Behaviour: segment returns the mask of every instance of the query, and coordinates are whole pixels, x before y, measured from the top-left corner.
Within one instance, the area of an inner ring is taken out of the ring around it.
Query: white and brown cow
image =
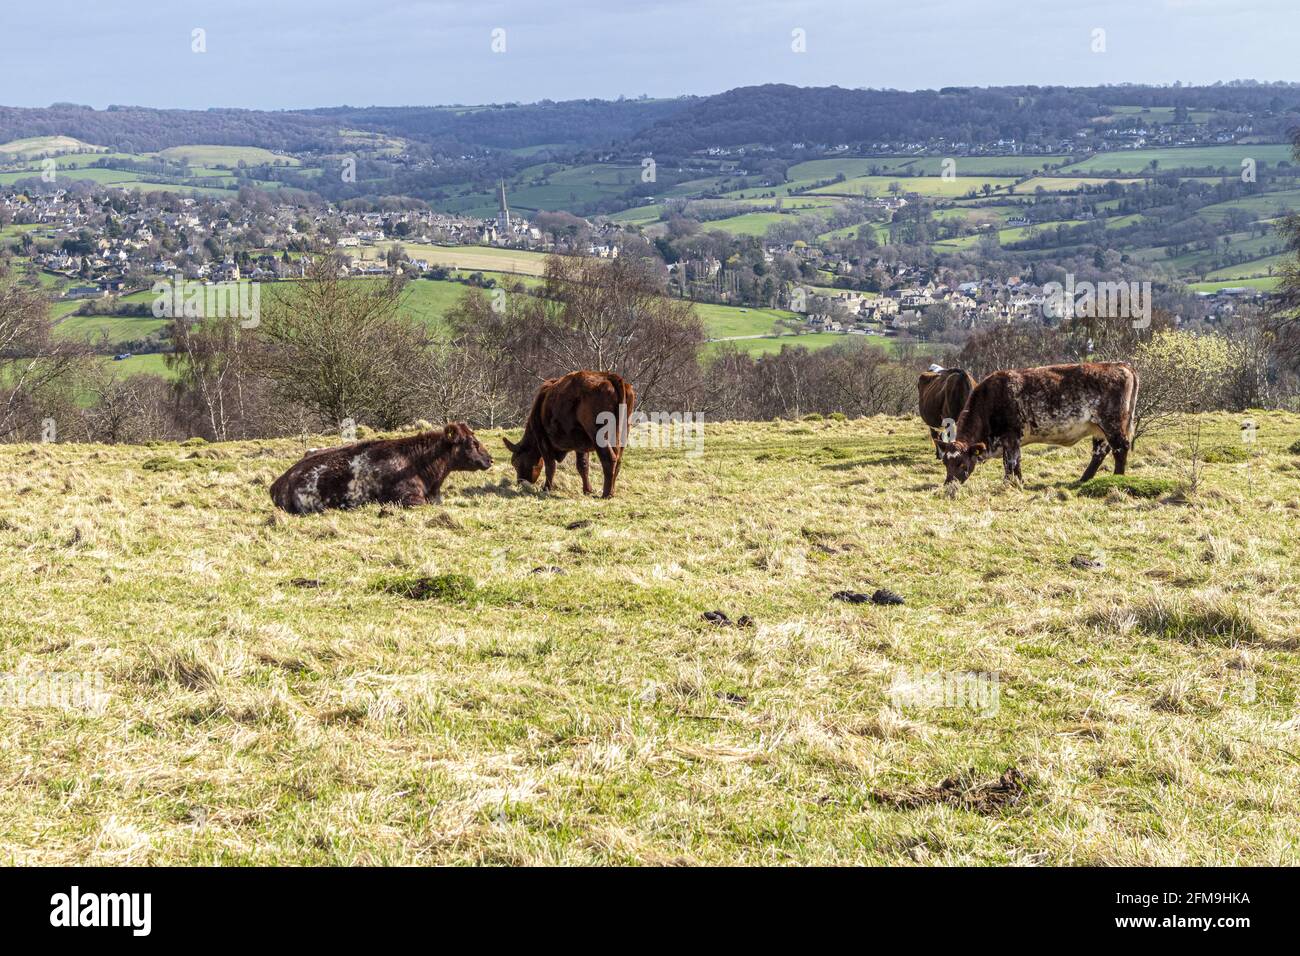
[[[1126,363],[1081,363],[996,371],[977,384],[956,422],[955,440],[937,443],[947,469],[946,483],[952,491],[969,477],[977,464],[1001,452],[1006,479],[1020,478],[1021,445],[1036,443],[1070,446],[1087,436],[1093,437],[1093,456],[1080,481],[1091,480],[1108,453],[1113,453],[1115,473],[1124,475],[1139,384],[1137,373]]]
[[[332,508],[350,508],[373,502],[414,506],[438,499],[443,481],[451,472],[485,470],[492,466],[492,458],[465,423],[452,423],[440,431],[430,431],[404,438],[365,441],[310,453],[286,471],[271,485],[271,496],[276,506],[293,514],[306,514]]]

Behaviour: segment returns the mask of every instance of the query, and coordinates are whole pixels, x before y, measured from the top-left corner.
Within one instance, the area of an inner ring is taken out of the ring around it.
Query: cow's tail
[[[1127,421],[1126,426],[1127,433],[1126,437],[1131,447],[1133,441],[1136,419],[1136,406],[1140,384],[1140,378],[1137,371],[1130,365],[1126,363],[1125,367],[1128,373],[1126,392],[1124,398],[1124,408]]]
[[[619,429],[617,435],[617,444],[620,449],[626,444],[628,430],[635,404],[635,392],[631,385],[617,373],[609,372],[605,374],[613,389],[619,407],[615,410],[619,420]]]
[[[619,403],[618,446],[614,461],[614,476],[616,480],[620,472],[623,455],[628,439],[628,434],[636,399],[635,392],[631,384],[616,373],[607,373]]]

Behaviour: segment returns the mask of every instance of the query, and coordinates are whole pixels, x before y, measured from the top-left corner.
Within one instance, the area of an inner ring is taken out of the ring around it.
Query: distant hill
[[[1242,82],[1202,87],[1107,86],[1082,88],[1019,86],[908,91],[766,85],[737,88],[717,95],[662,100],[585,100],[469,106],[371,107],[342,106],[303,111],[171,110],[115,106],[102,111],[67,103],[39,109],[0,107],[0,141],[61,137],[129,153],[155,152],[196,143],[265,149],[277,152],[337,152],[356,145],[358,133],[393,138],[446,155],[488,149],[517,153],[613,150],[626,154],[684,155],[703,148],[754,145],[789,151],[795,143],[818,145],[925,142],[940,139],[953,143],[990,144],[1001,140],[1059,142],[1090,126],[1179,121],[1178,117],[1211,116],[1213,127],[1235,135],[1245,126],[1252,136],[1277,141],[1300,122],[1300,85]]]
[[[0,143],[0,162],[8,162],[75,153],[93,153],[106,151],[103,147],[86,143],[69,136],[55,135],[31,137]]]
[[[694,101],[635,136],[629,145],[657,151],[688,151],[710,146],[821,144],[924,141],[940,137],[950,142],[989,143],[1001,140],[1064,139],[1118,108],[1154,106],[1225,110],[1225,124],[1232,124],[1234,112],[1254,114],[1257,133],[1280,136],[1300,123],[1300,85],[1254,86],[1221,86],[1202,88],[1106,87],[1084,88],[1042,87],[956,88],[934,91],[853,90],[836,87],[807,88],[776,84],[739,88]]]

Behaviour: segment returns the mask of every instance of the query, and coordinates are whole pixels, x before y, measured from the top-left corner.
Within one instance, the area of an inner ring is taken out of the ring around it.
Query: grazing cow
[[[947,369],[933,364],[928,371],[921,374],[918,380],[918,403],[921,416],[929,428],[930,436],[935,446],[936,457],[943,459],[937,447],[941,436],[948,438],[953,436],[942,434],[946,423],[957,419],[965,405],[967,399],[976,386],[975,379],[963,370],[956,368]]]
[[[635,403],[635,394],[632,386],[615,373],[583,370],[545,381],[537,394],[526,422],[523,436],[518,443],[504,439],[519,480],[536,483],[544,466],[546,475],[545,489],[552,490],[555,467],[569,451],[573,450],[584,494],[592,494],[589,478],[589,453],[594,450],[600,461],[604,477],[602,498],[612,497],[621,462],[627,426]]]
[[[442,484],[450,472],[486,470],[493,464],[490,455],[465,423],[452,423],[440,431],[429,431],[405,438],[364,441],[310,453],[286,471],[271,485],[271,496],[276,506],[292,514],[314,513],[330,508],[350,508],[374,502],[415,506],[438,500]]]
[[[977,385],[957,420],[955,440],[937,443],[947,468],[946,484],[952,491],[972,473],[976,464],[1001,451],[1006,477],[1020,479],[1020,449],[1023,444],[1038,443],[1071,446],[1086,436],[1093,436],[1093,456],[1080,481],[1091,480],[1108,453],[1113,453],[1115,474],[1122,475],[1125,471],[1139,382],[1136,372],[1127,363],[1068,364],[994,372]]]

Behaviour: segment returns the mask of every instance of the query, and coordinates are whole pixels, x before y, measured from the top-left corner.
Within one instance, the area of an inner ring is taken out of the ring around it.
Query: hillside
[[[100,711],[9,706],[0,749],[0,848],[11,863],[800,863],[1293,864],[1300,789],[1295,525],[1300,506],[1300,415],[1259,414],[1257,458],[1206,465],[1198,493],[1148,500],[1082,497],[1071,485],[1085,463],[1083,450],[1028,451],[1025,488],[1003,488],[997,464],[984,465],[955,501],[939,495],[940,469],[916,418],[706,425],[702,457],[671,449],[631,448],[614,501],[581,498],[568,462],[553,496],[521,491],[507,481],[500,431],[482,434],[498,463],[488,475],[453,475],[443,506],[291,518],[271,510],[267,486],[304,448],[297,440],[182,446],[0,446],[0,620],[5,671],[30,683],[49,673],[97,672],[107,698]],[[1178,480],[1186,474],[1183,428],[1138,446],[1132,474]],[[1221,462],[1238,456],[1238,418],[1207,416],[1201,442]],[[884,587],[904,596],[903,606],[847,605],[830,595]],[[400,594],[420,575],[452,575],[422,601]],[[700,617],[713,609],[753,617],[754,627],[713,626]]]

